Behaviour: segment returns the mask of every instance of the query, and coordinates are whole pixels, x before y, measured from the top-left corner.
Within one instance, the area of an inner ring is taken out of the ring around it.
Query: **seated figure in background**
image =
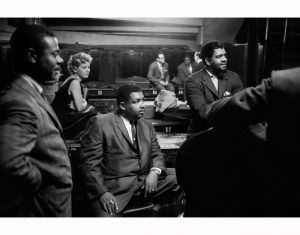
[[[150,81],[151,85],[159,92],[165,89],[174,92],[174,87],[170,80],[170,77],[168,69],[168,64],[165,60],[165,55],[161,52],[160,51],[157,55],[157,60],[150,64],[148,72],[147,77]]]
[[[191,59],[187,54],[184,58],[184,62],[180,64],[177,68],[178,74],[177,73],[177,77],[176,81],[175,79],[173,80],[179,87],[183,87],[186,80],[192,73],[192,68],[193,70],[191,63]]]
[[[90,65],[93,59],[90,55],[82,52],[70,56],[67,66],[70,74],[71,74],[63,83],[62,85],[56,93],[55,98],[52,104],[54,110],[59,118],[64,129],[65,135],[67,139],[73,139],[83,128],[86,122],[86,119],[92,115],[94,110],[93,106],[87,104],[86,99],[87,94],[87,90],[86,86],[82,84],[82,81],[88,78],[90,71]]]

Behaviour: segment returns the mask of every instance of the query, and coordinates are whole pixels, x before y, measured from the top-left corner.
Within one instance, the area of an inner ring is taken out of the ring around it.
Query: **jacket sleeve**
[[[203,90],[201,84],[197,82],[190,78],[188,78],[185,83],[185,87],[186,97],[189,105],[191,109],[196,111],[200,119],[203,120],[205,119],[205,112],[207,107],[203,92]]]
[[[214,126],[221,126],[221,127],[225,125],[229,126],[233,126],[238,124],[243,125],[248,125],[256,123],[260,121],[264,121],[266,118],[267,109],[268,105],[268,94],[271,88],[272,83],[271,79],[264,79],[260,85],[254,88],[255,87],[248,88],[237,93],[231,97],[229,97],[216,101],[209,105],[206,114],[207,121]]]
[[[153,126],[151,124],[151,129],[150,134],[151,132],[152,149],[152,153],[151,157],[152,159],[152,163],[150,167],[156,167],[161,169],[164,173],[166,172],[165,161],[165,156],[162,152],[158,143],[156,133]]]
[[[232,86],[232,94],[234,94],[244,89],[242,81],[238,74],[236,74],[236,76],[234,84]]]
[[[37,138],[38,128],[38,122],[36,114],[32,110],[32,106],[20,99],[16,99],[9,97],[11,98],[3,101],[0,108],[1,117],[0,130],[0,171],[3,178],[1,180],[7,180],[10,182],[10,186],[19,190],[30,191],[37,191],[42,181],[42,176],[40,171],[37,166],[34,165],[31,160]]]
[[[102,160],[103,150],[103,144],[102,129],[100,120],[97,117],[99,116],[93,116],[88,122],[83,132],[81,140],[81,150],[78,165],[76,166],[78,169],[79,179],[84,191],[86,194],[88,199],[93,199],[100,196],[109,190],[106,187],[103,182],[103,177],[100,165]]]

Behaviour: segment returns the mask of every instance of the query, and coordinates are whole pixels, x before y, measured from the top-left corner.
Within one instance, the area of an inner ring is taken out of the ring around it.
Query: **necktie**
[[[132,141],[135,148],[137,148],[138,144],[137,146],[137,133],[136,126],[134,121],[130,121],[131,127],[132,137]]]

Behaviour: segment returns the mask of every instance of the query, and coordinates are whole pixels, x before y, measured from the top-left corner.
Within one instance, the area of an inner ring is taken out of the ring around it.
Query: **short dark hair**
[[[129,100],[130,96],[131,93],[136,92],[140,92],[142,91],[141,88],[135,85],[124,85],[120,87],[119,87],[117,91],[117,102],[118,106],[121,102],[125,102]]]
[[[27,56],[27,52],[28,48],[32,48],[36,50],[38,52],[42,51],[45,47],[45,43],[43,39],[43,38],[48,36],[51,37],[55,37],[55,35],[49,30],[45,27],[41,25],[37,24],[33,25],[24,25],[16,29],[14,33],[13,33],[11,37],[10,42],[12,53],[12,57],[13,57],[16,68],[20,69],[24,68],[25,65],[26,67]]]
[[[162,54],[165,56],[165,54],[161,51],[160,51],[156,53],[156,58],[159,58],[159,55]]]
[[[188,58],[191,60],[191,56],[189,55],[185,55],[184,57],[184,61],[187,57]]]
[[[219,48],[223,49],[224,48],[224,44],[220,41],[215,40],[213,41],[209,41],[204,44],[201,50],[201,57],[202,61],[206,64],[205,58],[211,58],[213,54],[215,49],[219,49]]]

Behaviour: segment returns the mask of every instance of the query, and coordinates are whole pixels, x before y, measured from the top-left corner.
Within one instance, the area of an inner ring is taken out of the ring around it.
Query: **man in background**
[[[191,75],[187,80],[185,84],[185,91],[187,100],[191,110],[192,118],[188,131],[188,133],[193,134],[207,129],[210,127],[205,118],[205,113],[207,106],[211,103],[224,97],[229,96],[243,89],[243,84],[238,74],[227,69],[227,61],[226,52],[223,43],[219,41],[210,41],[203,45],[201,52],[201,58],[205,65],[205,68]]]
[[[177,79],[175,81],[173,80],[179,87],[183,87],[186,80],[192,73],[192,68],[191,59],[187,54],[184,58],[184,62],[180,64],[177,68],[178,73],[177,75]]]
[[[170,77],[168,69],[168,64],[165,60],[165,55],[161,52],[160,51],[157,55],[156,61],[150,64],[147,76],[152,86],[159,92],[164,89],[169,90],[174,92],[174,87],[170,80]]]

